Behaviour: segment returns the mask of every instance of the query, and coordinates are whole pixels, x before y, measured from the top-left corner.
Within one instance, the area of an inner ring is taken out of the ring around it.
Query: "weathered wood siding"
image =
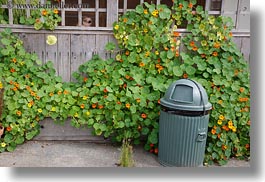
[[[77,71],[79,66],[85,62],[91,59],[93,55],[97,54],[104,58],[109,58],[110,54],[104,50],[105,46],[108,42],[113,41],[113,35],[109,33],[103,33],[99,34],[95,33],[80,34],[70,33],[62,33],[54,31],[55,32],[39,33],[28,33],[24,32],[19,34],[20,37],[24,42],[25,47],[28,52],[36,53],[43,62],[52,61],[56,70],[58,75],[62,77],[65,82],[73,81],[73,78],[71,76],[74,71]],[[46,44],[46,39],[47,35],[55,35],[59,41],[54,45],[50,45]]]

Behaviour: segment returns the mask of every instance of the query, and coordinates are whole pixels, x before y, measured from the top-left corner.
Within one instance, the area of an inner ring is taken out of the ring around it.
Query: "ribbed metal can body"
[[[209,115],[197,116],[185,116],[168,113],[169,112],[160,111],[159,132],[159,147],[158,159],[161,164],[165,166],[178,167],[198,167],[203,165],[207,135],[208,125],[209,119]]]

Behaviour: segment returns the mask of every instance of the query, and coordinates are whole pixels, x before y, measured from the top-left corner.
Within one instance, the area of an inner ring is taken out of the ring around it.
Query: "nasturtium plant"
[[[104,60],[97,56],[80,66],[73,76],[77,81],[73,83],[63,83],[60,77],[56,76],[51,63],[40,65],[38,59],[35,55],[27,53],[23,47],[22,41],[18,39],[8,30],[2,31],[0,54],[1,61],[0,72],[5,92],[4,96],[5,106],[1,121],[3,126],[8,129],[0,140],[0,151],[13,151],[16,145],[31,139],[40,132],[38,122],[46,117],[50,117],[56,120],[63,121],[68,117],[72,118],[72,127],[91,127],[95,135],[101,135],[119,142],[126,140],[138,144],[145,140],[145,149],[157,155],[160,104],[160,100],[171,83],[181,78],[187,78],[195,80],[203,85],[213,106],[210,117],[205,159],[205,163],[211,164],[217,162],[222,165],[231,157],[244,158],[250,156],[250,98],[249,67],[243,56],[232,41],[232,22],[230,18],[221,16],[215,17],[207,14],[200,6],[196,6],[196,1],[175,0],[171,9],[165,5],[157,5],[145,3],[138,5],[134,11],[129,11],[119,17],[119,21],[113,24],[114,37],[117,39],[119,52],[112,59]],[[116,46],[112,42],[106,46],[107,51],[115,52]],[[186,27],[189,33],[183,33],[178,27]]]

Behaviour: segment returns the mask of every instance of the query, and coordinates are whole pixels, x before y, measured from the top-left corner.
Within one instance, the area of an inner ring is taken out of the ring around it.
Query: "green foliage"
[[[113,26],[114,35],[122,52],[116,55],[115,59],[103,60],[96,56],[89,61],[80,66],[78,71],[73,74],[77,83],[63,83],[60,77],[55,76],[55,71],[51,63],[39,65],[36,55],[29,54],[23,49],[22,41],[13,36],[8,29],[1,33],[3,47],[0,48],[0,72],[5,84],[5,108],[1,119],[4,127],[11,131],[5,130],[5,136],[1,140],[0,151],[8,150],[13,151],[16,145],[33,138],[39,131],[38,121],[50,117],[63,122],[68,116],[72,118],[72,127],[92,127],[94,134],[112,138],[115,141],[121,142],[128,139],[135,144],[140,143],[140,139],[146,139],[145,149],[157,154],[160,100],[169,85],[174,81],[181,78],[190,78],[202,84],[206,90],[213,107],[210,117],[205,163],[218,162],[223,165],[232,156],[242,158],[250,156],[250,139],[249,135],[250,127],[250,98],[249,71],[248,65],[232,40],[231,29],[231,19],[222,16],[214,17],[209,15],[199,6],[195,8],[195,1],[175,0],[172,9],[164,5],[156,5],[145,3],[136,7],[135,11],[127,11]],[[186,21],[190,34],[183,34],[179,32],[179,25],[183,26]],[[114,44],[109,44],[106,49],[112,52],[115,48]]]
[[[30,54],[26,52],[23,46],[23,42],[11,33],[10,29],[5,29],[0,36],[2,45],[0,49],[0,77],[2,79],[0,87],[4,87],[4,102],[5,108],[1,107],[3,110],[0,120],[5,129],[5,133],[1,140],[2,144],[0,147],[1,152],[5,150],[12,151],[15,149],[16,145],[20,144],[27,140],[30,140],[39,133],[40,126],[38,122],[46,117],[50,117],[57,121],[62,122],[69,116],[68,112],[73,110],[76,100],[73,94],[71,85],[66,83],[62,83],[62,79],[55,75],[55,71],[51,62],[47,62],[46,64],[40,65],[40,61],[35,54]]]
[[[15,8],[12,10],[13,14],[13,18],[14,24],[31,25],[33,25],[36,30],[44,29],[49,30],[53,30],[57,27],[59,22],[61,22],[61,17],[57,14],[59,13],[58,9],[50,9],[38,8],[39,2],[40,1],[36,0],[31,0],[30,4],[33,8],[34,6],[37,8],[31,10],[30,15],[31,16],[27,17],[26,12],[26,10],[22,9],[15,9]],[[8,9],[0,9],[0,14],[1,12],[0,19],[0,24],[8,24],[9,19],[8,16]],[[14,0],[13,3],[14,8],[17,4],[26,4],[26,0]],[[7,0],[0,0],[0,4],[7,4]],[[52,2],[48,0],[45,5],[50,5]]]

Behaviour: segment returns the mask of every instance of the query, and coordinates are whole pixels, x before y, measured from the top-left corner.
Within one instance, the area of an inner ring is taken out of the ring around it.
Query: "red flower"
[[[147,115],[144,113],[142,113],[141,116],[144,120],[145,119],[147,118]]]

